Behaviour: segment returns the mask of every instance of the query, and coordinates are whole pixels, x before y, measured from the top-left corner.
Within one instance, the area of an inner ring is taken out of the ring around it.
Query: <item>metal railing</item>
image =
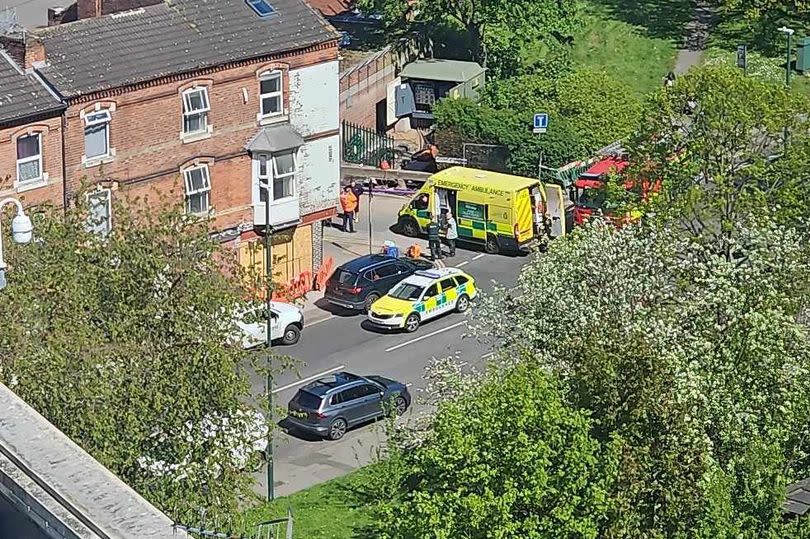
[[[394,158],[394,138],[380,134],[376,131],[347,121],[342,121],[342,137],[341,141],[342,157],[343,162],[373,166],[379,166],[384,159],[390,163]]]

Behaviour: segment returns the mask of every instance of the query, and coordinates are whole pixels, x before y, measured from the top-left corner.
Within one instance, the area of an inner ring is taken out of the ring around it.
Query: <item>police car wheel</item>
[[[456,312],[463,313],[469,309],[470,304],[469,299],[467,295],[462,295],[457,299],[456,306]]]
[[[409,315],[405,323],[404,328],[406,332],[411,333],[416,331],[420,324],[419,316],[414,313]]]

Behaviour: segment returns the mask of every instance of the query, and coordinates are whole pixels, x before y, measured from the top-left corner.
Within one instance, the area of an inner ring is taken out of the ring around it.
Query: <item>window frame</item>
[[[258,78],[259,84],[259,116],[261,120],[284,116],[284,71],[277,69],[271,69],[260,74]],[[277,112],[265,113],[264,106],[264,98],[279,97],[279,109]],[[278,90],[273,92],[262,93],[262,83],[273,79],[278,77]]]
[[[210,98],[207,86],[195,86],[185,90],[181,93],[183,122],[182,123],[182,134],[185,136],[191,136],[209,133],[209,127],[208,116],[211,110],[210,103]],[[198,117],[202,118],[201,124],[202,128],[195,131],[187,131],[187,121],[194,117]],[[198,109],[193,109],[191,103],[191,96],[194,94],[201,94],[201,100],[204,104],[202,108]]]
[[[113,213],[112,212],[112,190],[108,188],[99,188],[86,193],[86,202],[88,206],[88,219],[90,218],[91,198],[95,197],[101,194],[103,194],[106,199],[106,214],[107,216],[105,229],[98,231],[103,237],[109,235],[112,230]],[[93,224],[88,223],[88,228],[98,226]],[[96,230],[89,230],[92,232],[96,232]]]
[[[261,18],[266,18],[276,14],[277,12],[276,8],[266,0],[246,0],[246,2],[251,9]],[[257,4],[264,4],[269,8],[267,12],[263,13],[257,8]]]
[[[295,198],[297,194],[295,178],[299,171],[298,148],[288,151],[272,153],[258,153],[253,156],[255,162],[255,176],[258,187],[258,203],[263,204],[267,202],[267,198],[263,200],[263,193],[269,187],[272,191],[271,204]],[[292,172],[281,174],[278,173],[278,166],[275,158],[280,155],[288,155],[292,156],[294,168]],[[276,198],[275,181],[285,182],[289,182],[289,188],[290,194],[287,196]],[[265,171],[262,175],[262,161],[264,161],[264,167]]]
[[[199,164],[186,167],[182,171],[184,179],[184,191],[186,206],[186,213],[192,215],[208,215],[211,210],[211,182],[209,165],[206,163]],[[192,196],[204,195],[206,203],[204,211],[198,212],[190,211],[190,201]],[[190,174],[197,170],[204,170],[203,178],[206,184],[203,188],[194,189]]]
[[[455,284],[455,280],[454,280],[453,276],[449,276],[439,281],[439,285],[441,289],[441,293],[443,293],[449,290],[456,288],[457,284]],[[446,289],[444,285],[449,281],[450,284]]]
[[[298,150],[297,148],[290,151],[279,152],[271,154],[273,182],[273,200],[277,201],[294,198],[296,195],[295,177],[299,170],[299,165],[297,156]],[[291,155],[293,162],[293,171],[282,174],[278,173],[277,157],[282,155]],[[290,195],[278,198],[275,197],[275,184],[277,181],[290,182]]]
[[[437,281],[425,287],[422,299],[425,300],[432,297],[437,297],[442,293],[439,291],[440,287],[438,280]],[[435,294],[429,294],[430,290],[435,287],[436,291]]]
[[[41,182],[45,179],[43,154],[42,139],[42,133],[38,132],[22,135],[16,138],[15,142],[17,183],[19,185],[28,185]],[[38,152],[36,156],[24,158],[19,158],[19,143],[20,139],[28,138],[37,137]],[[37,161],[38,165],[38,177],[22,180],[20,173],[20,165]]]
[[[111,157],[112,153],[110,139],[110,127],[112,116],[109,109],[101,109],[86,113],[84,117],[84,128],[83,135],[84,141],[85,161],[95,161]],[[91,156],[87,154],[87,128],[98,126],[105,125],[105,153]],[[90,119],[90,117],[104,116],[104,119]]]

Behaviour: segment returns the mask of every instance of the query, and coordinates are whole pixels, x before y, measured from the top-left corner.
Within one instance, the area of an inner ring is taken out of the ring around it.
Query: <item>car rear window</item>
[[[338,269],[335,274],[336,279],[340,284],[351,285],[355,284],[357,278],[357,274],[342,269]]]
[[[319,409],[321,401],[321,397],[312,394],[304,390],[300,390],[297,395],[296,399],[299,405],[303,408],[311,409],[315,410]]]

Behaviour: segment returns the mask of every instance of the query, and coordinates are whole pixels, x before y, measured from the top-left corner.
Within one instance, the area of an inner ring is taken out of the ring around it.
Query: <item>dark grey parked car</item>
[[[334,440],[342,438],[347,429],[359,424],[382,417],[388,413],[400,415],[406,411],[412,401],[406,385],[380,376],[360,376],[345,372],[339,372],[312,382],[301,388],[289,402],[287,422],[292,428]]]

